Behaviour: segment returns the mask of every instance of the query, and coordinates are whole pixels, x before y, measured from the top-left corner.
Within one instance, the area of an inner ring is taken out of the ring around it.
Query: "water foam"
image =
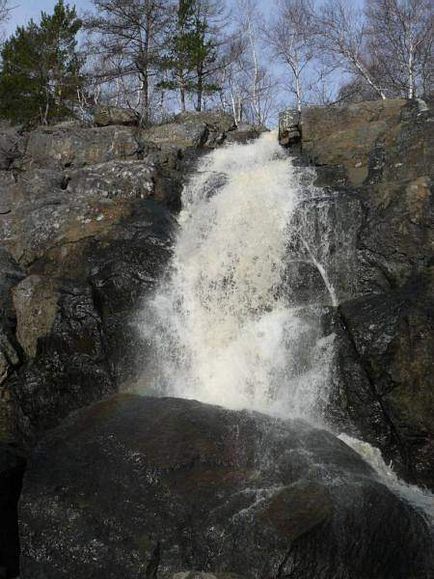
[[[399,496],[411,504],[427,516],[434,523],[434,495],[428,490],[407,483],[399,478],[391,466],[386,464],[379,449],[366,442],[360,440],[345,434],[341,434],[337,437],[358,453],[366,462],[372,466],[381,481]]]

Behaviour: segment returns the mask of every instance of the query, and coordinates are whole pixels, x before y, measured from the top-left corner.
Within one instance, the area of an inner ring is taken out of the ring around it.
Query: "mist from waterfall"
[[[275,133],[267,133],[251,144],[229,146],[212,151],[200,160],[198,169],[183,192],[183,209],[179,217],[179,230],[170,271],[147,306],[141,330],[151,347],[151,356],[146,369],[147,387],[158,393],[195,399],[236,409],[247,408],[282,416],[314,417],[327,396],[328,375],[334,336],[322,337],[318,315],[290,302],[284,287],[292,281],[285,278],[285,263],[289,244],[294,237],[291,220],[300,198],[301,188],[298,173],[279,144]],[[322,277],[326,270],[320,265]]]

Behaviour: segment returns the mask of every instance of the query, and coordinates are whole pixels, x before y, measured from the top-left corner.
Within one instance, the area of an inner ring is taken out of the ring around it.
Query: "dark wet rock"
[[[290,236],[286,261],[286,277],[291,280],[290,286],[293,295],[289,295],[291,303],[319,303],[330,304],[348,299],[357,294],[359,290],[359,263],[357,256],[358,233],[363,219],[363,214],[360,201],[353,193],[318,190],[318,194],[309,194],[295,210],[288,232]]]
[[[304,228],[313,247],[312,253],[323,267],[336,293],[339,311],[326,317],[325,325],[336,334],[336,355],[332,389],[328,413],[331,423],[380,447],[385,457],[392,460],[396,468],[407,480],[434,488],[433,427],[430,417],[434,413],[432,352],[432,265],[433,261],[432,186],[434,159],[432,146],[432,114],[429,103],[396,99],[353,104],[348,106],[312,107],[303,113],[302,158],[317,168],[316,185],[337,190],[319,203],[314,199],[304,210]],[[308,256],[295,244],[296,254],[302,258],[301,263],[289,264],[289,275],[300,276],[300,303],[312,301],[327,303],[325,289]]]
[[[11,445],[6,444],[0,441],[0,556],[0,577],[11,578],[17,576],[19,571],[19,545],[17,515],[17,505],[21,489],[22,479],[26,462],[23,453]]]
[[[341,313],[347,333],[357,354],[360,371],[366,374],[370,389],[383,412],[384,428],[390,431],[389,443],[384,445],[386,457],[394,460],[395,465],[406,478],[434,489],[433,465],[434,437],[432,426],[432,413],[434,406],[433,360],[434,342],[432,330],[434,323],[434,309],[432,299],[434,286],[431,278],[415,278],[406,287],[391,292],[342,304]],[[357,415],[363,416],[359,406],[353,420],[360,425],[364,435],[367,423]],[[365,437],[375,443],[375,439]],[[375,407],[370,403],[373,413]]]
[[[3,277],[0,281],[2,316],[0,328],[0,419],[2,437],[7,440],[18,429],[26,444],[30,444],[47,428],[54,426],[71,411],[105,397],[134,382],[147,354],[137,321],[143,299],[154,287],[170,256],[175,223],[171,212],[179,210],[181,192],[185,178],[201,151],[224,141],[228,132],[234,128],[230,118],[215,113],[189,114],[178,116],[171,124],[147,129],[112,124],[114,115],[106,127],[88,128],[77,122],[39,128],[22,136],[8,127],[4,129],[4,141],[12,151],[12,137],[20,140],[16,146],[22,153],[0,171],[0,241],[3,247],[0,262]]]
[[[360,293],[374,293],[404,285],[414,273],[422,272],[429,265],[432,258],[432,201],[431,188],[434,159],[431,146],[432,134],[432,118],[427,106],[422,115],[416,103],[398,100],[372,101],[341,107],[313,107],[305,112],[303,118],[303,157],[318,168],[321,186],[328,171],[327,184],[340,191],[345,184],[362,208],[363,222],[353,224],[358,237],[357,246],[358,259],[360,263]],[[346,221],[351,220],[351,215],[346,215]]]
[[[20,365],[22,361],[22,354],[15,338],[16,319],[12,299],[12,288],[20,282],[25,276],[24,272],[12,257],[4,248],[0,248],[0,441],[5,442],[13,438],[15,434],[15,422],[14,407],[10,391],[6,384],[9,377]]]
[[[284,421],[246,412],[234,412],[188,400],[143,398],[121,395],[83,411],[46,436],[36,449],[26,475],[20,505],[20,533],[22,544],[21,575],[22,579],[58,579],[74,577],[137,578],[197,577],[188,570],[196,569],[202,579],[212,576],[258,578],[284,577],[330,579],[338,571],[342,579],[376,577],[395,579],[428,578],[430,571],[430,534],[422,517],[377,481],[371,469],[356,453],[328,432],[317,430],[300,421]]]
[[[101,318],[96,310],[91,289],[71,284],[65,285],[58,290],[56,309],[49,333],[38,337],[34,356],[11,381],[10,387],[17,402],[19,415],[18,419],[22,437],[30,444],[45,430],[54,426],[65,416],[71,412],[85,405],[113,394],[116,390],[116,385],[111,375],[105,349],[106,345]]]

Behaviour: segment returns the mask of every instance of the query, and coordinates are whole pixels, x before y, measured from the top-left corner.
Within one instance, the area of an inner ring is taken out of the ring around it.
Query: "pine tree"
[[[52,15],[42,12],[39,26],[33,20],[25,27],[18,27],[14,35],[6,41],[2,50],[2,68],[0,76],[0,115],[14,122],[32,123],[56,121],[71,115],[77,96],[77,90],[83,82],[80,72],[83,62],[78,54],[76,36],[82,25],[77,16],[75,8],[64,4],[63,0],[58,0]]]
[[[186,94],[195,94],[195,107],[197,111],[202,110],[204,94],[219,91],[218,85],[212,81],[212,75],[218,68],[218,44],[215,33],[211,26],[211,20],[219,17],[221,11],[215,10],[216,6],[205,0],[179,0],[175,29],[171,31],[167,54],[162,61],[162,68],[166,70],[167,77],[159,86],[173,90],[179,90],[182,110],[186,109]]]

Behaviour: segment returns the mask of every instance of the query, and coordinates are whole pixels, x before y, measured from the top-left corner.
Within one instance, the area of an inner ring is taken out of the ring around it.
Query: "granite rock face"
[[[326,268],[339,306],[333,315],[327,313],[324,324],[336,332],[337,354],[330,414],[336,426],[379,446],[387,459],[392,460],[399,473],[408,480],[434,488],[434,433],[432,419],[434,412],[432,353],[434,349],[432,328],[433,316],[433,271],[432,182],[434,165],[432,103],[423,104],[419,101],[388,100],[360,103],[343,107],[314,107],[304,112],[301,128],[302,159],[315,167],[317,184],[324,196],[312,202],[303,217],[313,232],[314,250]],[[320,283],[318,293],[324,303],[331,304]]]
[[[0,128],[0,445],[0,463],[7,450],[16,445],[28,451],[39,437],[73,411],[111,395],[134,382],[141,367],[140,358],[146,347],[137,328],[136,317],[143,299],[159,279],[169,259],[176,226],[174,215],[179,209],[183,183],[196,158],[207,148],[224,142],[231,126],[225,115],[192,115],[174,120],[169,130],[173,139],[159,138],[168,128],[141,129],[121,112],[111,110],[109,115],[99,114],[99,127],[85,127],[76,121],[35,129],[29,133],[5,125]],[[4,537],[10,533],[10,517],[15,508],[20,486],[17,481],[15,494],[0,491],[0,577],[4,567],[9,578],[17,571],[17,550],[12,547],[3,552]],[[15,481],[14,468],[9,461],[0,473],[1,481]]]
[[[387,579],[428,579],[431,567],[430,532],[422,516],[377,481],[371,468],[353,451],[329,432],[318,430],[301,421],[282,421],[254,413],[230,411],[189,400],[162,398],[146,398],[124,395],[99,403],[79,413],[45,437],[38,446],[27,471],[20,503],[21,577],[25,579],[114,578],[232,578],[261,579],[279,577],[330,579],[338,569],[341,579],[376,577]]]
[[[141,300],[159,277],[170,255],[175,223],[173,212],[179,209],[181,191],[187,170],[203,149],[223,143],[234,125],[227,116],[214,113],[180,115],[170,124],[144,129],[132,125],[122,112],[111,110],[100,113],[99,127],[84,127],[74,122],[39,128],[27,134],[6,126],[0,136],[1,194],[0,206],[1,290],[5,305],[2,313],[0,367],[2,383],[1,416],[10,414],[2,410],[15,400],[18,430],[25,441],[30,442],[46,428],[54,425],[71,411],[113,393],[134,378],[141,341],[133,321]],[[101,118],[108,115],[107,123]]]

